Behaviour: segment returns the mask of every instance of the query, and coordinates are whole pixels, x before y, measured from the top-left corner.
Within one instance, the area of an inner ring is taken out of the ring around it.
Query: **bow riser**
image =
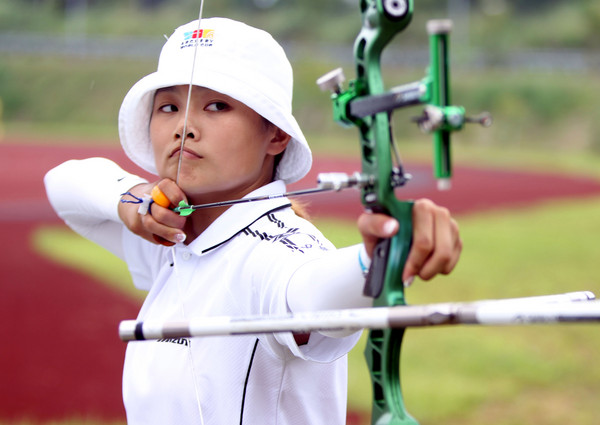
[[[391,239],[381,241],[376,248],[365,291],[374,298],[374,306],[405,305],[402,274],[412,239],[412,203],[398,201],[393,190],[404,181],[403,171],[394,166],[391,149],[393,143],[389,112],[385,111],[363,118],[364,124],[359,126],[362,155],[362,173],[375,183],[362,188],[363,205],[371,210],[388,214],[400,221],[400,232]],[[370,330],[365,351],[365,357],[370,371],[373,395],[372,424],[418,424],[406,411],[400,386],[400,355],[404,329]],[[366,1],[361,3],[363,25],[354,45],[357,78],[354,87],[359,87],[358,94],[371,96],[385,93],[385,89],[381,72],[381,59],[382,51],[395,35],[407,27],[412,19],[413,1],[406,2],[403,10],[396,9],[397,14],[393,17],[385,10],[385,1]]]
[[[356,79],[350,82],[348,90],[342,91],[343,74],[341,70],[336,70],[319,79],[318,84],[324,89],[332,90],[334,118],[344,125],[354,125],[359,129],[362,160],[362,201],[366,209],[395,217],[400,223],[399,233],[392,238],[380,241],[375,249],[364,293],[373,298],[375,307],[405,305],[404,288],[402,276],[412,241],[412,202],[400,201],[395,194],[395,189],[405,184],[410,177],[405,174],[395,149],[389,117],[394,109],[426,103],[424,115],[418,121],[422,129],[434,133],[434,145],[435,177],[445,183],[451,174],[450,132],[461,128],[464,121],[464,109],[450,106],[448,59],[448,34],[451,26],[448,21],[434,21],[429,24],[431,65],[426,76],[420,81],[386,91],[381,72],[381,58],[383,50],[394,37],[408,26],[412,19],[413,1],[360,0],[362,27],[354,43]],[[404,329],[371,330],[368,338],[365,353],[371,376],[373,388],[372,424],[416,425],[417,421],[406,412],[400,385],[400,354]]]

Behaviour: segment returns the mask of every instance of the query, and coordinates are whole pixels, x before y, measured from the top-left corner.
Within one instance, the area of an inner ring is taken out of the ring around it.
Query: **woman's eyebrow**
[[[174,92],[176,90],[175,87],[169,86],[171,87],[167,87],[161,88],[156,90],[156,94],[162,93],[165,92]]]

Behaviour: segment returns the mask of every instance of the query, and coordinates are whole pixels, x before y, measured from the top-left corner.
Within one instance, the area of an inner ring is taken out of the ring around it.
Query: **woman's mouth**
[[[201,156],[192,150],[188,148],[184,148],[182,152],[180,147],[177,147],[177,148],[173,150],[170,156],[170,158],[175,157],[179,158],[180,156],[187,159],[197,159],[202,158]]]

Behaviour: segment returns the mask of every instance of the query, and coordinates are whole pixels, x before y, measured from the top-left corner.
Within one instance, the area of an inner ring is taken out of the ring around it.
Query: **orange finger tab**
[[[169,208],[171,204],[170,200],[166,197],[166,195],[157,187],[159,186],[154,186],[152,189],[151,194],[153,201],[160,206],[165,208]]]

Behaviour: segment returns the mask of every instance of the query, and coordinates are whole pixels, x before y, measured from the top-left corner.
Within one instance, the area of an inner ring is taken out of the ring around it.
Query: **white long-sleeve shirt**
[[[129,232],[120,220],[117,211],[120,195],[145,180],[127,173],[107,159],[93,158],[81,161],[69,161],[50,171],[45,178],[48,198],[60,217],[77,232],[108,249],[127,262],[136,287],[150,291],[137,318],[142,320],[174,321],[206,316],[278,315],[289,312],[367,306],[371,301],[361,295],[364,280],[358,260],[360,245],[336,250],[311,223],[295,215],[284,198],[232,206],[189,245],[178,244],[171,248],[153,244]],[[298,346],[290,333],[251,336],[215,337],[128,343],[123,379],[123,394],[129,424],[228,424],[233,423],[262,424],[345,424],[347,380],[346,354],[357,341],[359,333],[336,339],[314,332],[306,345]],[[283,182],[273,182],[247,196],[282,193],[285,189]]]

